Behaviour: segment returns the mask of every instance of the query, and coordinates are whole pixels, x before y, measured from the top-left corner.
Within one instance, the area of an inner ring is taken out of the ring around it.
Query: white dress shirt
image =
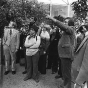
[[[46,31],[42,31],[40,35],[41,39],[42,38],[50,39],[50,36],[48,32]]]

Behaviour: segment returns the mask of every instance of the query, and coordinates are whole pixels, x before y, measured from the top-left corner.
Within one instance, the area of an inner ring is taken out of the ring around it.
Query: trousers
[[[70,58],[61,58],[61,63],[62,75],[64,82],[64,84],[65,88],[71,88],[71,66],[72,62]]]
[[[34,79],[38,79],[38,65],[39,57],[39,53],[38,51],[35,55],[31,56],[26,56],[27,64],[27,77],[30,78],[32,77]]]
[[[40,55],[38,66],[38,70],[39,70],[41,74],[46,74],[46,60],[47,54],[42,54],[44,55]]]
[[[5,71],[9,71],[10,69],[10,56],[11,58],[11,70],[14,71],[16,70],[16,65],[15,67],[16,63],[16,52],[12,52],[9,46],[5,45],[3,48],[5,57]]]

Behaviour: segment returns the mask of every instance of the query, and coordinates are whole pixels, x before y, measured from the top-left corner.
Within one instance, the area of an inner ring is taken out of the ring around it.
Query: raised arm
[[[67,25],[66,25],[62,22],[58,20],[57,20],[54,18],[50,16],[45,17],[53,21],[56,25],[57,26],[62,30],[70,34],[74,33],[73,32],[73,28]]]

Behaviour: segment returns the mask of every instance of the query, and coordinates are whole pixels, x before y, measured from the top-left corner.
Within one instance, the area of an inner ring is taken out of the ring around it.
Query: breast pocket
[[[62,45],[62,47],[63,51],[67,54],[70,54],[71,52],[71,45],[69,44],[66,44]]]

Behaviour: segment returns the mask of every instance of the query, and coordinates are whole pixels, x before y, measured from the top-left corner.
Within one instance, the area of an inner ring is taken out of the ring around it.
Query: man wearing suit
[[[68,24],[69,25],[62,23],[64,22],[60,22],[60,21],[53,18],[49,16],[46,17],[50,19],[63,31],[60,41],[59,39],[58,48],[58,50],[59,56],[61,60],[62,72],[63,82],[64,88],[71,88],[71,67],[72,61],[74,57],[74,53],[75,43],[75,34],[74,27],[73,29],[74,24],[73,20],[69,19],[71,20],[67,19],[66,20]]]
[[[7,75],[9,73],[10,67],[9,68],[10,62],[10,55],[11,57],[11,66],[12,74],[16,74],[15,61],[16,63],[16,53],[19,48],[19,39],[20,35],[18,30],[16,30],[16,23],[12,21],[11,20],[8,27],[5,27],[4,31],[3,42],[3,47],[5,58],[5,73],[3,74]]]

